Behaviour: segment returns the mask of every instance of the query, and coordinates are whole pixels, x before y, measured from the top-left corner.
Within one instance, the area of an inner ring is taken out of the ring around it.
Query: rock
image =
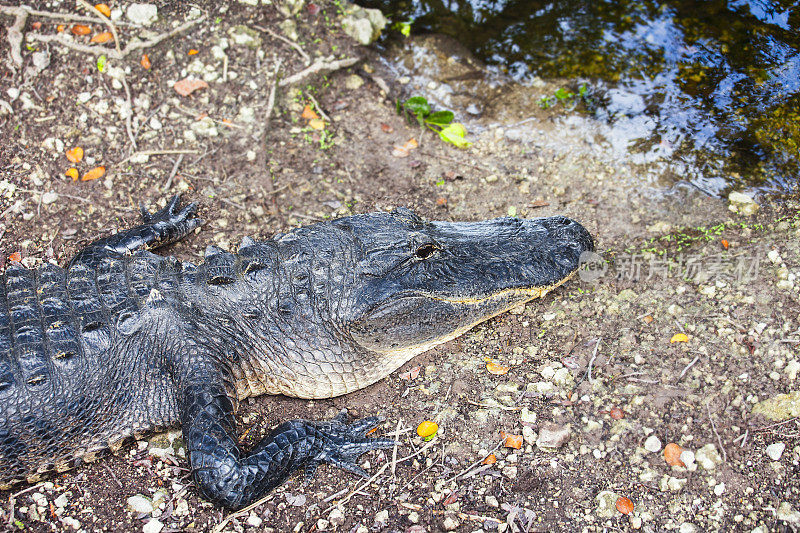
[[[782,442],[778,442],[767,446],[765,450],[766,455],[773,461],[779,461],[785,449],[786,445]]]
[[[698,530],[697,526],[692,523],[688,522],[685,522],[680,525],[679,529],[679,533],[696,533]]]
[[[56,193],[52,191],[49,191],[42,194],[41,200],[43,204],[51,204],[57,201],[59,197],[60,196]]]
[[[55,506],[58,508],[63,508],[67,505],[69,500],[68,500],[70,493],[65,492],[65,493],[60,494],[54,501]]]
[[[389,515],[388,510],[381,510],[375,514],[374,524],[384,526],[388,521]]]
[[[460,525],[460,523],[454,515],[447,514],[442,522],[442,529],[445,531],[454,531],[458,529]]]
[[[244,25],[238,25],[228,29],[228,35],[230,36],[231,40],[234,45],[245,46],[255,50],[261,47],[263,41],[258,32]]]
[[[800,524],[800,511],[795,510],[789,502],[782,502],[779,506],[776,515],[777,519],[793,524]]]
[[[204,117],[203,119],[195,121],[191,124],[191,131],[199,136],[210,137],[218,137],[219,132],[214,122],[214,120],[209,117]]]
[[[127,505],[128,509],[132,511],[137,513],[148,514],[152,513],[154,507],[151,499],[139,494],[136,495],[132,496],[127,499]]]
[[[247,524],[251,526],[256,528],[260,527],[263,522],[262,518],[253,512],[251,512],[248,517],[247,522]]]
[[[707,470],[712,470],[716,468],[716,466],[722,462],[722,458],[714,444],[708,444],[697,450],[695,457],[698,464]]]
[[[794,381],[797,377],[800,372],[800,362],[794,359],[789,361],[786,366],[784,370],[788,377],[790,381]]]
[[[672,226],[669,222],[663,221],[658,221],[647,227],[647,231],[651,233],[660,234],[664,234],[668,233],[672,230]]]
[[[780,394],[774,397],[757,403],[752,410],[753,414],[760,414],[773,421],[781,421],[800,416],[800,391],[794,391],[788,394]]]
[[[571,432],[571,428],[569,424],[564,425],[560,425],[552,423],[544,423],[541,428],[535,445],[540,449],[547,450],[554,450],[561,447],[569,440]]]
[[[728,195],[729,205],[729,210],[733,212],[748,216],[755,214],[759,207],[752,197],[741,192],[733,191]]]
[[[251,6],[257,6],[260,4],[260,0],[238,0],[239,3]]]
[[[143,526],[142,531],[144,533],[160,533],[164,526],[164,524],[157,519],[154,518],[150,520]]]
[[[283,0],[278,7],[279,11],[286,17],[292,17],[300,12],[304,6],[306,0]]]
[[[644,444],[644,448],[651,453],[656,453],[660,451],[662,447],[662,444],[659,438],[654,435],[650,435],[646,440]]]
[[[489,175],[484,178],[486,182],[487,183],[491,184],[497,182],[499,178],[498,177],[498,176],[494,174],[490,174],[492,175]]]
[[[352,74],[347,77],[345,81],[345,85],[346,89],[351,90],[356,90],[362,87],[365,83],[363,78],[356,74]]]
[[[337,507],[332,510],[328,517],[328,521],[335,527],[338,527],[344,524],[345,520],[345,516],[342,510]]]
[[[522,431],[523,438],[526,444],[533,445],[535,444],[537,437],[536,432],[529,426],[523,426]]]
[[[81,528],[81,522],[71,517],[66,516],[61,518],[61,522],[66,526],[70,527],[75,530],[77,530]]]
[[[489,495],[485,497],[485,501],[488,506],[495,508],[499,508],[499,503],[496,497],[492,495]]]
[[[152,24],[156,21],[158,14],[158,10],[156,5],[150,4],[134,3],[128,6],[126,13],[127,18],[133,23],[148,26]]]
[[[368,45],[375,41],[379,36],[383,28],[387,25],[388,21],[380,11],[376,9],[367,9],[354,5],[350,5],[345,10],[346,14],[341,21],[341,25],[344,32],[362,45]]]
[[[598,517],[603,518],[611,518],[617,515],[618,513],[616,509],[616,503],[619,498],[617,493],[607,490],[602,490],[596,498],[598,503],[597,512]]]
[[[696,471],[697,467],[695,457],[695,453],[689,450],[684,449],[681,453],[679,458],[684,464],[689,471]]]
[[[299,36],[296,22],[292,19],[286,19],[278,25],[284,35],[289,39],[296,42],[299,38]]]
[[[317,526],[317,530],[322,531],[323,531],[327,530],[330,524],[328,520],[320,518],[321,519],[318,519],[316,524]]]
[[[773,249],[768,252],[767,256],[771,263],[776,264],[776,265],[781,263],[782,259],[780,253],[776,250]]]

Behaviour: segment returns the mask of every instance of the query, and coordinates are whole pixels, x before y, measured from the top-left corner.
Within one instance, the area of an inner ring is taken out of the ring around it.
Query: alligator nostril
[[[561,217],[558,221],[558,223],[562,226],[568,226],[572,225],[573,221],[570,219],[565,217]]]

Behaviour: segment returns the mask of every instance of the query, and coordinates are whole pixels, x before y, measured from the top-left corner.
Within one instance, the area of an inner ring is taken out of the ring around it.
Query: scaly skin
[[[143,210],[144,224],[96,242],[79,253],[65,270],[47,263],[34,271],[12,262],[0,279],[0,488],[71,468],[134,434],[181,425],[195,484],[207,499],[230,508],[241,508],[264,495],[302,467],[310,475],[321,462],[364,475],[355,462],[366,451],[394,446],[394,440],[365,437],[382,421],[376,416],[349,423],[343,415],[329,421],[294,420],[281,424],[248,453],[237,445],[234,414],[239,401],[252,394],[282,394],[306,398],[326,398],[354,391],[385,377],[408,359],[513,306],[545,294],[576,271],[581,253],[593,248],[591,237],[581,225],[562,217],[533,220],[502,219],[473,223],[426,222],[407,210],[354,216],[297,229],[261,243],[245,238],[236,254],[209,247],[203,264],[193,265],[147,251],[181,238],[200,225],[193,203],[180,210],[175,196],[166,208],[152,215]]]

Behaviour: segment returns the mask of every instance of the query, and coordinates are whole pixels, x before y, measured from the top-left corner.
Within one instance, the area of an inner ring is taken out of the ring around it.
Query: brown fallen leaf
[[[493,361],[491,361],[486,364],[486,368],[489,373],[496,375],[504,375],[508,373],[510,369],[510,367],[499,364]]]
[[[97,179],[102,177],[105,173],[105,167],[99,166],[88,171],[81,177],[81,181],[89,181]]]
[[[381,130],[386,133],[391,133],[394,131],[393,127],[385,123],[380,123]]]
[[[673,335],[671,339],[670,338],[670,343],[683,342],[688,342],[689,340],[688,336],[686,334],[682,333],[678,333],[674,335]]]
[[[311,128],[315,130],[320,131],[325,129],[325,121],[319,118],[316,118],[314,119],[309,120],[308,124]]]
[[[666,463],[671,466],[680,466],[684,467],[686,466],[680,457],[684,449],[679,445],[675,443],[670,443],[665,446],[663,453]]]
[[[504,440],[504,447],[516,449],[520,449],[522,445],[523,439],[522,435],[512,434],[508,434],[501,431],[501,436]]]
[[[109,17],[111,16],[111,11],[108,5],[107,5],[103,3],[99,3],[94,6],[98,11],[104,15],[104,16]]]
[[[95,35],[91,38],[90,43],[96,43],[100,44],[108,42],[113,40],[113,35],[109,32],[106,31]]]
[[[303,110],[300,117],[306,120],[319,119],[320,117],[314,110],[310,105],[306,105]]]
[[[409,381],[416,379],[419,376],[421,367],[419,366],[414,366],[410,371],[400,374],[399,378]]]
[[[79,173],[77,169],[78,168],[73,167],[68,169],[65,173],[65,175],[69,177],[74,181],[78,181],[79,177]]]
[[[21,253],[19,252],[12,252],[8,257],[8,261],[11,262],[20,262],[22,258]]]
[[[487,465],[494,464],[497,462],[497,458],[495,454],[489,454],[482,462],[482,464]]]
[[[150,62],[149,57],[147,54],[143,54],[140,61],[141,66],[146,69],[150,69],[151,67],[151,60]]]
[[[87,35],[91,33],[91,29],[88,26],[80,24],[76,24],[71,28],[71,32],[75,35],[82,36]]]
[[[619,407],[615,407],[610,410],[609,414],[611,418],[615,420],[619,420],[625,418],[625,414],[623,410]]]
[[[543,200],[536,200],[530,204],[530,207],[533,208],[545,207],[550,205],[550,203]]]
[[[190,49],[187,54],[188,55],[195,55],[199,53],[200,52],[196,49]]]
[[[189,77],[177,82],[173,85],[174,90],[180,95],[185,97],[190,95],[197,90],[201,89],[208,88],[208,83],[203,80]]]
[[[84,150],[79,146],[74,148],[67,151],[65,155],[70,162],[74,163],[78,163],[82,160],[84,155]]]
[[[31,26],[33,28],[31,29],[37,30],[41,29],[42,23],[39,21],[35,21],[37,22],[33,22]]]
[[[634,504],[629,498],[625,497],[619,497],[616,503],[616,507],[619,512],[625,515],[628,515],[632,513],[634,509]]]
[[[60,33],[64,31],[65,31],[65,27],[63,24],[59,24],[56,29],[57,29],[57,32]]]
[[[410,138],[403,146],[396,145],[393,149],[392,155],[395,157],[407,157],[410,155],[410,151],[418,147],[418,142],[414,138]]]

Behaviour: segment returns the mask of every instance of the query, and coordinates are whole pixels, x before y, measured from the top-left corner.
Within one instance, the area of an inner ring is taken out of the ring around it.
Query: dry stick
[[[483,462],[487,458],[485,457],[474,462],[457,474],[446,480],[445,483],[446,484],[469,472],[473,468]],[[503,444],[505,440],[501,440],[487,455],[487,456],[492,454],[500,448]]]
[[[252,504],[238,511],[234,512],[230,514],[221,522],[213,528],[212,533],[217,533],[221,532],[228,523],[234,519],[247,513],[253,509],[257,507],[268,500],[274,497],[274,493],[270,493],[263,497]]]
[[[104,460],[102,463],[103,466],[112,478],[115,481],[119,488],[123,488],[123,485],[112,470],[106,463]]]
[[[201,151],[194,149],[176,149],[174,150],[148,150],[138,151],[134,153],[122,160],[117,163],[117,165],[120,165],[139,155],[145,155],[149,156],[160,155],[187,154],[197,154]]]
[[[482,522],[490,521],[496,524],[500,524],[504,522],[493,517],[478,515],[462,512],[457,512],[456,515],[463,520],[468,520]],[[399,505],[408,509],[418,511],[424,510],[424,507],[420,505],[406,502],[398,502]],[[447,512],[446,510],[435,509],[430,511],[435,514],[443,514]]]
[[[396,475],[397,457],[397,453],[399,446],[399,441],[395,441],[395,446],[393,447],[392,454],[391,472],[393,477]],[[399,434],[402,422],[402,419],[399,419],[397,425],[395,432],[397,434]]]
[[[44,483],[38,483],[38,484],[31,486],[21,490],[20,491],[9,496],[9,519],[8,523],[10,527],[14,522],[14,512],[16,500],[18,497],[26,493],[34,490],[40,487]]]
[[[308,91],[305,95],[314,105],[316,109],[322,118],[327,122],[332,123],[332,121],[328,115],[326,114],[317,101]]]
[[[14,14],[16,18],[13,24],[7,30],[7,39],[10,47],[9,54],[13,62],[18,68],[22,68],[23,60],[21,53],[21,48],[23,36],[22,32],[24,28],[29,13],[24,8],[19,8],[10,8],[4,11],[10,14]]]
[[[589,383],[592,383],[593,381],[591,374],[593,364],[598,354],[599,347],[602,340],[601,336],[596,342],[593,354],[588,364],[586,375]]]
[[[50,18],[69,21],[82,22],[95,22],[95,19],[91,17],[66,13],[51,12],[31,9],[27,6],[14,7],[6,6],[0,6],[0,12],[11,14],[15,14],[16,10],[21,10],[30,16],[34,16]],[[133,26],[133,23],[118,22],[119,25],[128,26]]]
[[[676,381],[676,383],[680,381],[686,374],[691,367],[699,360],[700,356],[701,355],[697,355],[683,370]]]
[[[173,180],[176,175],[179,168],[184,158],[184,154],[180,154],[174,164],[169,176],[162,189],[164,192],[168,191],[172,184]]]
[[[716,437],[723,454],[723,459],[727,464],[727,453],[725,447],[724,447],[720,436],[718,432],[710,410],[710,402],[707,402],[706,405],[707,411],[711,424],[713,432]]]
[[[361,58],[348,58],[344,59],[331,61],[320,60],[303,70],[280,81],[279,87],[285,87],[300,82],[309,76],[322,71],[332,72],[349,67],[359,62]]]
[[[298,45],[294,42],[287,38],[281,35],[274,32],[268,28],[257,25],[253,25],[254,28],[260,31],[267,33],[271,36],[282,41],[290,46],[301,55],[304,60],[306,65],[308,65],[311,63],[311,59],[309,55]]]
[[[121,53],[118,34],[114,23],[104,14],[101,11],[84,0],[77,0],[77,3],[82,7],[91,13],[95,14],[109,29],[113,36],[115,46],[117,53]]]

